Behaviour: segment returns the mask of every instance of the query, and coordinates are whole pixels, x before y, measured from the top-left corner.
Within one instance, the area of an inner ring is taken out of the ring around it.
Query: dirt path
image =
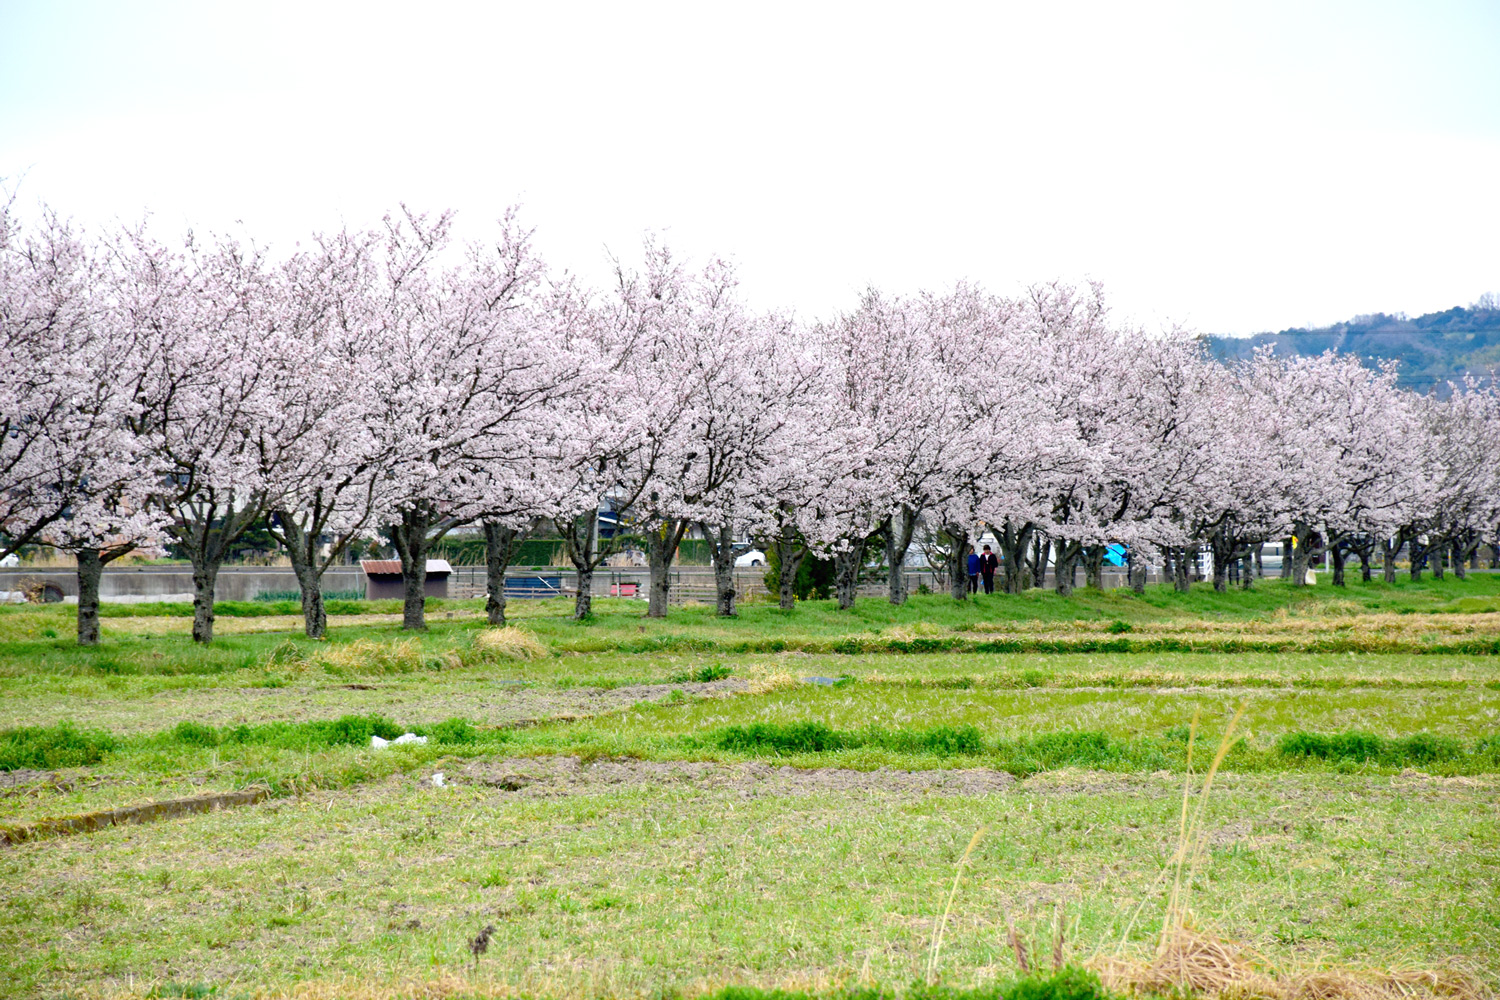
[[[215,726],[332,719],[347,714],[381,714],[402,725],[430,724],[459,715],[479,725],[511,726],[605,714],[643,702],[656,702],[679,690],[689,697],[722,697],[747,691],[746,681],[732,678],[706,683],[640,684],[607,689],[588,687],[566,688],[520,685],[480,677],[439,684],[416,679],[379,679],[353,683],[309,686],[171,689],[142,697],[122,698],[115,694],[68,699],[68,717],[80,726],[103,728],[118,734],[158,732],[186,719]],[[0,705],[0,729],[53,721],[56,699],[50,696],[51,711],[43,714],[30,699],[15,697]]]
[[[706,762],[601,761],[584,764],[576,756],[475,761],[452,778],[527,797],[549,797],[590,794],[620,787],[677,784],[739,793],[741,797],[792,796],[824,792],[881,792],[907,795],[928,793],[964,796],[975,796],[1005,791],[1017,783],[1009,773],[982,768],[909,772],[884,768],[869,772],[836,768],[803,769],[752,762],[734,765]]]

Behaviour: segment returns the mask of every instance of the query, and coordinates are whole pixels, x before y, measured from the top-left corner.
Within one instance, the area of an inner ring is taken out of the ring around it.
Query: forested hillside
[[[1401,315],[1376,314],[1360,316],[1344,323],[1317,329],[1297,328],[1245,337],[1207,337],[1212,354],[1224,360],[1246,359],[1259,345],[1274,344],[1278,353],[1316,355],[1330,349],[1356,354],[1372,366],[1383,358],[1399,361],[1401,385],[1422,393],[1433,385],[1465,374],[1486,375],[1500,366],[1500,302],[1487,295],[1477,304],[1411,318]]]

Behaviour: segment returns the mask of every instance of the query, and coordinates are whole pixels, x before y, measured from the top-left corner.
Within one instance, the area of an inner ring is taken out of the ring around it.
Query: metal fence
[[[509,569],[506,574],[506,598],[575,597],[578,589],[578,575],[575,570],[554,568],[545,570]],[[590,591],[594,597],[620,597],[646,599],[649,595],[649,569],[602,567],[592,575]],[[716,599],[715,577],[711,568],[688,567],[671,570],[669,577],[669,602],[677,605],[694,601],[713,603]],[[483,597],[487,592],[487,574],[485,566],[455,566],[449,578],[449,596],[459,598]],[[745,569],[734,572],[734,586],[740,599],[767,596],[763,570]]]

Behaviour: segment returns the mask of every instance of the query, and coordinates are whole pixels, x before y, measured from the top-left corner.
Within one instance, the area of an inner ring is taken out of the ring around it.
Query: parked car
[[[736,558],[735,563],[736,568],[756,568],[764,566],[766,562],[766,557],[764,551],[753,549]]]

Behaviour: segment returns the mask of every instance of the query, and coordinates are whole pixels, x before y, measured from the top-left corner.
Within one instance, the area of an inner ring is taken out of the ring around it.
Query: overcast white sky
[[[165,227],[225,228],[237,220],[278,246],[337,224],[372,225],[395,204],[457,209],[466,231],[477,234],[509,204],[518,202],[552,263],[603,280],[607,250],[630,255],[647,229],[691,257],[718,251],[736,260],[749,298],[815,318],[849,305],[867,282],[902,291],[972,278],[1004,293],[1050,277],[1102,279],[1118,315],[1153,327],[1174,321],[1204,332],[1242,333],[1335,321],[1361,312],[1446,309],[1500,288],[1500,2],[929,4],[391,4],[0,1],[0,176],[23,177],[22,201],[44,200],[82,220],[136,219],[148,208]]]

